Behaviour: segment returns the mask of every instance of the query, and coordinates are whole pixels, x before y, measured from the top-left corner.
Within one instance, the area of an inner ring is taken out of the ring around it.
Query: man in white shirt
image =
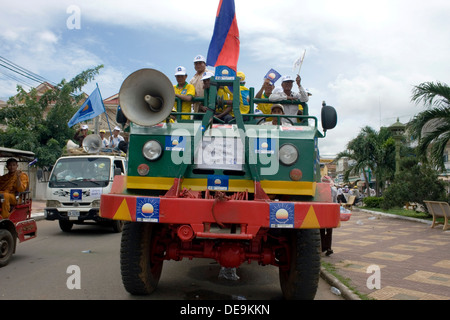
[[[205,73],[210,71],[206,68],[206,61],[205,57],[201,55],[197,55],[194,59],[194,67],[196,71],[196,73],[190,81],[189,83],[195,86],[195,97],[203,97],[204,95],[204,91],[202,78],[204,74]],[[193,104],[194,108],[194,112],[199,112],[199,108],[201,104],[200,102],[196,102]],[[195,119],[200,120],[203,118],[200,116],[196,116]]]
[[[275,88],[269,98],[269,101],[276,102],[286,100],[299,100],[302,102],[307,102],[309,99],[308,95],[305,90],[301,85],[301,80],[300,76],[297,76],[296,81],[299,91],[298,93],[292,91],[293,84],[294,80],[290,75],[281,77],[281,84],[282,88]],[[302,113],[299,109],[299,104],[285,104],[284,107],[284,111],[286,115],[301,115]],[[290,119],[293,121],[296,121],[295,117]]]
[[[116,126],[113,131],[113,135],[109,137],[109,146],[107,147],[118,149],[120,141],[124,141],[124,137],[119,134],[121,130],[120,129],[118,126]]]
[[[107,138],[105,137],[106,131],[102,129],[102,130],[99,131],[99,134],[102,141],[102,148],[107,148],[109,144],[109,142]]]

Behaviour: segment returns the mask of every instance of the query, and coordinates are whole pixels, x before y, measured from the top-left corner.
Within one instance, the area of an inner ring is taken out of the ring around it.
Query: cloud
[[[307,52],[301,73],[302,83],[314,93],[309,103],[312,114],[320,118],[320,107],[323,99],[338,110],[338,126],[327,133],[327,139],[321,139],[322,153],[336,153],[342,150],[348,141],[357,135],[361,127],[369,125],[375,128],[395,122],[397,116],[404,123],[421,108],[409,102],[413,86],[425,81],[447,81],[450,68],[448,61],[450,25],[447,17],[450,7],[448,0],[429,0],[425,3],[419,0],[375,1],[340,0],[271,1],[267,0],[253,1],[236,0],[236,12],[240,31],[241,51],[239,66],[246,73],[247,85],[260,89],[263,75],[272,67],[283,74],[293,74],[292,64],[306,48]],[[191,63],[194,54],[206,53],[213,28],[218,1],[200,0],[188,5],[180,0],[156,1],[49,0],[29,2],[7,2],[3,4],[0,20],[0,41],[2,55],[25,67],[54,81],[69,79],[85,69],[101,64],[106,65],[97,79],[104,95],[111,95],[117,92],[123,79],[137,67],[153,67],[171,71],[180,63]],[[66,11],[71,4],[80,8],[81,30],[68,31],[66,22],[70,15]],[[0,98],[11,93],[11,80],[0,75]],[[151,60],[142,52],[151,52]]]

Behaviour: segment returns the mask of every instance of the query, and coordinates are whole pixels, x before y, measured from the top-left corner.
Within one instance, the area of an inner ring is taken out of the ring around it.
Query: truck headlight
[[[97,200],[93,200],[92,203],[92,207],[100,207],[100,199],[95,199]]]
[[[161,155],[162,153],[162,149],[161,145],[158,141],[154,140],[149,140],[151,141],[146,142],[142,150],[143,154],[145,158],[151,161],[157,160]]]
[[[299,154],[297,149],[294,145],[287,143],[289,144],[284,144],[280,147],[279,152],[279,159],[281,163],[287,166],[289,166],[295,163],[298,159]]]
[[[55,200],[47,200],[46,203],[46,207],[61,207],[61,203],[59,201]]]

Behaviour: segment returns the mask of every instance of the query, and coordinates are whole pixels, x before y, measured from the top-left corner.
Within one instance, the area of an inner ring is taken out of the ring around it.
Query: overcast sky
[[[426,81],[440,81],[448,84],[450,72],[450,0],[339,0],[297,0],[269,1],[235,0],[237,17],[241,43],[238,69],[246,74],[246,86],[259,90],[266,72],[272,67],[282,74],[296,75],[293,65],[306,49],[305,59],[301,70],[302,84],[312,92],[309,104],[310,113],[319,118],[322,100],[335,107],[338,113],[338,125],[319,141],[322,155],[333,155],[345,149],[348,142],[357,135],[362,127],[368,125],[376,129],[393,124],[398,116],[404,124],[424,108],[411,102],[411,92],[414,86]],[[59,83],[63,79],[69,80],[82,71],[100,64],[105,66],[98,77],[83,90],[90,95],[97,82],[104,99],[117,93],[123,80],[131,73],[142,68],[154,68],[163,72],[175,83],[174,69],[181,64],[188,69],[189,78],[194,75],[193,60],[198,53],[206,56],[213,30],[218,0],[113,1],[101,0],[79,1],[75,0],[21,1],[2,1],[0,16],[0,56],[9,60],[53,82]],[[16,92],[16,83],[6,69],[0,66],[0,99],[5,100]],[[28,84],[37,85],[31,79]]]

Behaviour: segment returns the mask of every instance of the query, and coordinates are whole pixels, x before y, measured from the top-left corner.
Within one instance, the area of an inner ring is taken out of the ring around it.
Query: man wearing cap
[[[299,89],[299,93],[292,92],[293,83],[294,81],[291,76],[288,75],[281,78],[281,83],[282,88],[276,88],[270,96],[268,101],[274,102],[286,100],[299,100],[302,102],[308,102],[309,98],[305,90],[301,85],[301,80],[300,76],[297,76],[296,81]],[[288,104],[284,105],[285,115],[297,115],[303,113],[299,109],[298,104]],[[296,119],[291,117],[292,121],[296,121]]]
[[[205,93],[209,92],[210,85],[210,81],[211,77],[215,77],[214,76],[213,72],[207,71],[202,74],[201,82],[202,82],[203,97],[205,94]],[[204,113],[207,111],[207,107],[202,103],[200,101],[198,111],[196,112],[200,112]],[[194,119],[198,120],[202,120],[203,115],[198,115],[200,116],[194,116]]]
[[[288,120],[284,119],[286,118],[277,117],[273,117],[272,121],[267,121],[262,124],[265,125],[278,125],[281,121],[281,125],[286,126],[287,126],[291,125]],[[271,108],[271,114],[276,115],[283,115],[285,114],[283,105],[279,104],[274,104]]]
[[[16,204],[16,193],[26,191],[29,186],[29,180],[27,175],[18,169],[18,162],[15,158],[11,158],[7,160],[6,164],[8,171],[8,173],[0,177],[0,198],[3,199],[1,216],[5,219],[9,217],[10,213],[10,206]]]
[[[236,76],[240,78],[240,110],[241,114],[245,114],[249,113],[250,109],[249,100],[248,101],[249,95],[249,90],[245,85],[245,75],[242,71],[238,71]]]
[[[118,149],[119,147],[119,143],[122,141],[124,141],[124,137],[119,134],[121,130],[118,126],[116,126],[113,131],[113,135],[111,137],[110,135],[108,147]]]
[[[204,95],[203,83],[202,79],[205,72],[210,72],[206,67],[206,61],[205,57],[201,55],[197,55],[194,59],[194,67],[196,71],[196,73],[190,81],[189,83],[193,85],[195,88],[195,97],[203,97]],[[194,112],[198,112],[201,103],[196,101],[193,105],[194,109]]]
[[[99,131],[99,134],[102,141],[102,148],[107,148],[109,143],[108,139],[105,138],[106,131],[102,129],[102,130]]]
[[[84,139],[87,135],[88,131],[88,126],[86,125],[82,125],[80,129],[77,130],[75,134],[73,139],[79,144],[79,147],[82,147],[82,143]]]
[[[182,100],[182,107],[181,112],[191,113],[191,110],[192,100],[195,95],[195,88],[193,85],[186,82],[187,76],[186,68],[182,66],[178,66],[175,71],[175,75],[177,83],[174,87],[175,96]],[[183,120],[187,120],[191,119],[191,115],[184,115],[180,117]],[[174,107],[177,111],[177,101],[175,101]]]
[[[260,90],[255,94],[255,98],[260,99],[268,99],[272,93],[274,88],[274,86],[269,79],[265,78],[262,86]],[[262,113],[266,114],[270,114],[271,112],[271,107],[274,105],[270,103],[258,103],[257,109],[261,111]]]
[[[232,120],[233,116],[232,118],[231,114],[232,109],[231,105],[221,104],[220,104],[215,107],[215,111],[214,116],[219,119],[220,119],[226,123],[227,123]],[[202,77],[204,93],[208,91],[210,87],[210,78],[214,76],[215,75],[211,72],[205,72]],[[222,98],[222,101],[224,97],[228,98],[228,95],[223,88],[219,88],[218,93],[217,91],[217,96]],[[206,106],[201,105],[199,109],[200,112],[206,112],[207,110]],[[214,119],[213,122],[217,123],[218,121]]]

